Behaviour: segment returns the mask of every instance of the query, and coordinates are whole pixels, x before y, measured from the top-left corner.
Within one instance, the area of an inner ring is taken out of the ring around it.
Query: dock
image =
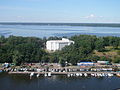
[[[102,74],[100,73],[108,74],[112,74],[117,75],[115,74],[120,74],[120,72],[92,72],[88,71],[90,72],[51,72],[51,75],[63,75],[72,74],[70,73],[74,74],[79,73],[83,73],[81,74],[85,73],[89,75],[90,74]],[[8,72],[8,74],[31,74],[33,72]],[[34,72],[34,74],[43,74],[48,73],[50,72]]]

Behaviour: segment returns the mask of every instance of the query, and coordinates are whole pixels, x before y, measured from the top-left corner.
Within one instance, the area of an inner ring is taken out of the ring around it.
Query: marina
[[[120,90],[120,11],[120,0],[58,0],[1,0],[0,5],[0,67],[0,90]]]
[[[68,77],[111,77],[115,76],[120,77],[120,70],[119,66],[111,65],[104,65],[92,64],[91,66],[91,62],[89,66],[89,63],[78,63],[81,65],[75,66],[70,66],[62,67],[57,63],[50,63],[44,64],[42,65],[38,63],[33,63],[35,64],[26,64],[22,66],[11,67],[3,67],[3,70],[2,67],[0,71],[3,72],[9,73],[7,74],[9,75],[28,75],[31,79],[34,75],[35,76],[38,78],[41,76],[47,77],[51,77],[55,75],[60,76],[60,75],[64,75]],[[4,64],[2,65],[4,66]],[[28,66],[29,65],[31,66]]]
[[[72,76],[79,77],[77,76],[82,77],[82,76],[85,77],[89,76],[96,77],[103,77],[107,76],[110,77],[115,76],[119,76],[120,74],[120,72],[7,72],[10,74],[25,74],[30,75],[31,78],[33,75],[36,75],[38,78],[40,75],[44,75],[46,78],[47,76],[50,77],[53,75],[65,75],[69,77],[74,77]]]

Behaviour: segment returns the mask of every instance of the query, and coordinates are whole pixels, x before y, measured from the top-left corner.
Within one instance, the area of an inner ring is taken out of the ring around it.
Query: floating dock
[[[116,74],[114,75],[119,74],[120,74],[120,72],[34,72],[34,74],[40,74],[51,73],[51,75],[63,75],[72,74],[70,73],[74,74],[79,73],[83,73],[81,74],[85,73],[89,75],[90,74],[102,74],[100,73],[109,74]],[[33,72],[12,72],[14,71],[10,72],[12,71],[8,72],[8,74],[31,74]]]

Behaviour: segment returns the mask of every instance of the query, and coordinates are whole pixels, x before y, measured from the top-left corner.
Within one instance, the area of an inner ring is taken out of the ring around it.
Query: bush
[[[120,57],[115,57],[113,61],[115,63],[119,63],[120,61]]]

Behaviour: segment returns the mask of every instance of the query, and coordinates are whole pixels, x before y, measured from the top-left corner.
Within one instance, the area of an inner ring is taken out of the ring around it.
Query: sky
[[[69,23],[120,23],[120,0],[0,0],[0,22],[55,22],[60,23],[58,22]]]

